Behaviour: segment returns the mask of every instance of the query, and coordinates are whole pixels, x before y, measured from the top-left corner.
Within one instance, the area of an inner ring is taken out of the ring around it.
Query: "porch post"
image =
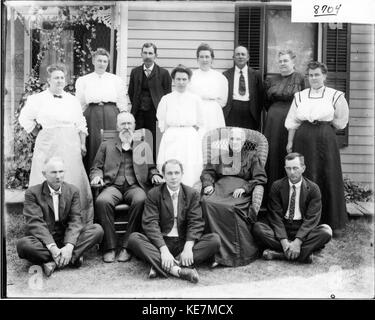
[[[128,3],[123,1],[116,4],[117,11],[116,9],[117,27],[118,25],[117,32],[117,66],[116,70],[117,70],[116,74],[122,78],[126,86],[126,93],[128,85],[127,68],[128,46]],[[130,103],[128,98],[128,110],[130,110]]]

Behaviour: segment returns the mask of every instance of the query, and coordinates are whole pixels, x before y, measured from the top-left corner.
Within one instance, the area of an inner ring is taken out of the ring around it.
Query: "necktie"
[[[292,222],[294,217],[295,209],[296,193],[296,186],[294,185],[292,185],[293,190],[292,195],[290,200],[289,215],[289,221]]]
[[[145,70],[147,78],[148,77],[150,76],[151,70],[147,68]]]
[[[173,193],[172,194],[172,199],[174,212],[175,218],[177,215],[177,200],[178,194],[179,193],[175,192]]]
[[[56,95],[54,93],[53,97],[55,98],[59,98],[62,99],[62,95]]]
[[[246,87],[244,75],[243,74],[241,69],[240,73],[239,82],[239,94],[241,95],[245,95],[246,91]]]
[[[56,190],[58,191],[52,191],[50,194],[53,200],[53,204],[54,210],[55,221],[59,221],[59,195],[61,194],[61,190]],[[57,198],[54,198],[55,195],[57,195]]]
[[[53,191],[51,192],[51,196],[56,195],[60,195],[61,194],[61,190],[57,190],[59,191]]]

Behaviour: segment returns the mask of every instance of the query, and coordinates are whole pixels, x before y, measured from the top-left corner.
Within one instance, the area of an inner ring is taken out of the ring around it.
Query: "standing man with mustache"
[[[226,126],[239,127],[260,131],[261,119],[261,114],[263,106],[264,94],[263,82],[260,73],[247,65],[250,57],[247,48],[241,46],[237,46],[234,51],[233,57],[235,66],[223,73],[228,80],[228,97],[227,104],[223,109],[226,125]]]
[[[128,94],[132,105],[131,112],[134,116],[136,121],[136,129],[143,128],[150,130],[153,136],[153,156],[156,161],[156,110],[161,99],[165,95],[171,92],[171,77],[166,69],[159,67],[155,62],[157,55],[157,47],[152,43],[146,43],[142,46],[141,53],[143,64],[133,69],[131,72],[128,90]]]
[[[90,178],[92,186],[99,184],[105,188],[99,195],[95,202],[95,212],[96,218],[103,228],[104,232],[104,237],[103,241],[104,251],[103,260],[108,263],[115,262],[117,241],[114,224],[115,206],[123,200],[130,205],[129,212],[129,220],[127,229],[117,261],[124,262],[131,260],[131,256],[127,251],[128,238],[131,232],[140,231],[143,207],[144,202],[146,198],[146,192],[151,188],[152,184],[158,184],[164,181],[159,173],[153,161],[150,147],[144,140],[143,130],[135,131],[135,120],[133,115],[128,112],[120,112],[117,117],[117,129],[119,132],[119,137],[115,139],[102,142],[95,158],[93,166],[90,171]]]

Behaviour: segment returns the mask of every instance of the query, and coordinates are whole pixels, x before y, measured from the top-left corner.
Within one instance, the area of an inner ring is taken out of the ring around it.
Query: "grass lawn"
[[[373,220],[359,219],[352,220],[348,223],[343,239],[334,239],[316,256],[313,264],[305,265],[283,261],[266,261],[259,259],[246,266],[234,268],[217,268],[211,271],[207,265],[199,266],[200,282],[196,285],[172,277],[167,279],[157,278],[151,280],[147,278],[149,268],[142,262],[134,258],[129,263],[119,263],[105,264],[96,248],[91,249],[86,255],[84,265],[79,269],[67,269],[56,271],[50,278],[30,272],[31,263],[18,258],[15,246],[17,239],[23,235],[23,227],[24,221],[21,208],[16,206],[11,208],[4,214],[6,229],[7,296],[12,298],[23,297],[48,298],[62,297],[71,298],[197,298],[346,298],[374,298],[374,235]]]

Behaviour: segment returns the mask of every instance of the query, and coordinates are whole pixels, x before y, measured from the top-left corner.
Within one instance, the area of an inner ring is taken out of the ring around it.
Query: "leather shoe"
[[[57,264],[53,261],[45,263],[41,266],[43,267],[44,274],[45,272],[46,277],[50,277],[52,273],[53,273],[57,266]]]
[[[75,262],[70,263],[71,267],[76,268],[80,268],[82,266],[83,262],[83,256],[79,257]]]
[[[199,279],[199,276],[195,268],[181,268],[179,271],[179,275],[181,279],[187,280],[193,283],[198,283]]]
[[[211,264],[210,264],[209,268],[212,269],[216,268],[219,264],[219,263],[215,261]]]
[[[131,260],[132,256],[127,250],[128,249],[122,248],[118,256],[117,261],[122,262],[126,262]]]
[[[309,264],[313,263],[314,259],[314,258],[313,254],[310,254],[305,260],[304,262],[308,264]]]
[[[284,253],[271,250],[269,249],[265,249],[263,253],[263,258],[266,260],[285,260],[286,258],[284,254]]]
[[[157,273],[153,267],[151,266],[148,277],[151,279],[155,278],[157,277]]]
[[[108,251],[104,253],[103,257],[103,261],[107,263],[113,263],[115,260],[115,251],[113,248],[112,250],[108,250]]]

